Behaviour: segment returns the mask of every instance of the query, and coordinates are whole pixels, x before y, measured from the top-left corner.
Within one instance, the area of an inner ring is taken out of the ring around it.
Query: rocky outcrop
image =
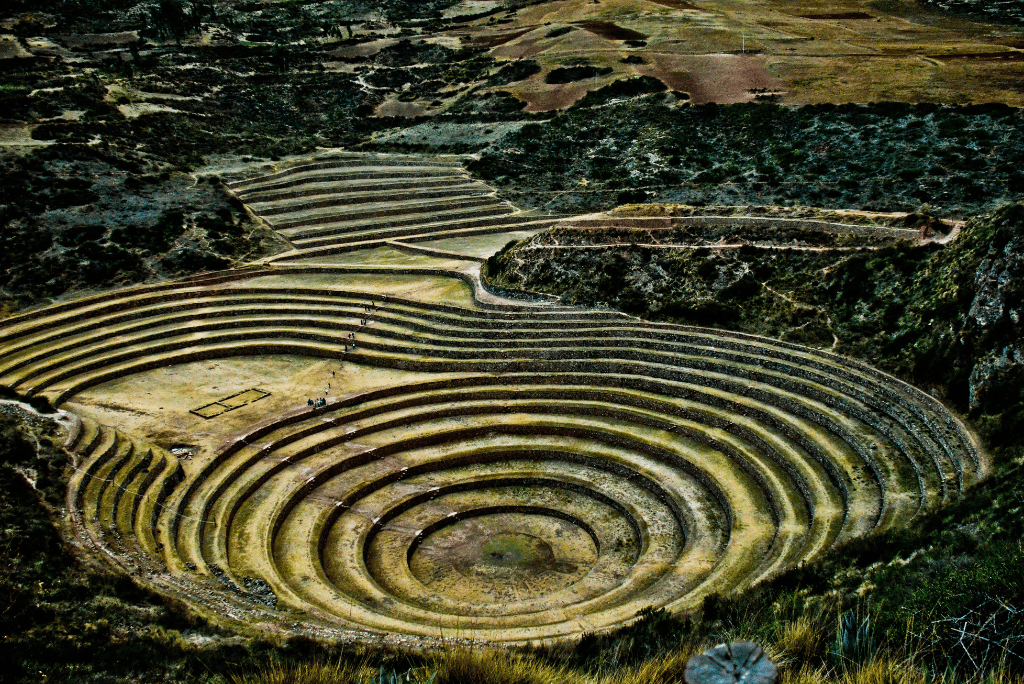
[[[1019,327],[1024,311],[1024,234],[1006,236],[997,234],[990,247],[989,254],[978,267],[975,278],[977,292],[968,314],[968,323],[984,329],[991,329],[999,325],[1008,324]],[[1000,248],[999,243],[1005,239],[1005,244]]]
[[[998,409],[1000,404],[1019,402],[1024,380],[1024,346],[1021,342],[1021,322],[1024,317],[1024,232],[1021,219],[1024,214],[1024,207],[1018,205],[999,219],[988,246],[988,251],[976,270],[975,277],[976,292],[965,321],[965,328],[980,333],[979,355],[971,371],[969,383],[970,410]]]
[[[1015,390],[1019,396],[1020,388],[1024,383],[1024,347],[1018,344],[1005,347],[997,353],[990,353],[975,364],[971,372],[969,383],[970,407],[973,411],[985,404],[991,404],[996,397],[1009,397]]]

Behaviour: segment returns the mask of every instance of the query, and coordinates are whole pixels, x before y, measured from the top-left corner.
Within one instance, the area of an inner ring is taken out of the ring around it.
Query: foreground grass
[[[1010,501],[1024,501],[1024,449],[1014,447],[1000,452],[1006,460],[991,479],[960,504],[933,515],[917,529],[861,541],[838,549],[819,562],[791,572],[768,584],[727,600],[711,596],[697,615],[674,616],[662,611],[645,611],[635,624],[610,635],[585,635],[580,642],[568,646],[518,651],[450,648],[434,654],[383,654],[372,652],[336,656],[324,649],[302,663],[280,659],[278,653],[256,668],[234,670],[230,676],[233,684],[335,683],[524,684],[666,684],[684,681],[685,665],[692,655],[727,640],[748,639],[762,644],[781,670],[780,684],[932,684],[962,682],[1013,684],[1024,681],[1021,639],[1024,623],[1016,617],[1024,600],[1024,580],[1020,579],[1022,523],[999,513]]]
[[[232,675],[232,684],[386,684],[404,682],[419,684],[466,684],[474,681],[483,684],[564,684],[583,682],[598,684],[640,684],[682,681],[688,654],[682,652],[611,675],[593,675],[573,669],[565,665],[555,665],[535,656],[511,653],[507,651],[488,649],[475,650],[451,649],[431,657],[423,664],[402,670],[392,667],[367,665],[335,660],[294,663],[275,661],[249,672]]]
[[[595,675],[547,664],[535,658],[488,650],[475,651],[452,650],[434,658],[428,664],[403,670],[333,661],[288,664],[273,662],[256,670],[230,676],[232,684],[398,684],[404,682],[419,684],[672,684],[683,682],[687,657],[680,652],[612,675]],[[889,657],[878,657],[858,666],[837,670],[806,665],[799,668],[783,666],[778,684],[926,684],[964,681],[951,672],[935,676],[926,666]],[[1024,679],[1005,670],[995,670],[977,681],[987,684],[1020,684]]]

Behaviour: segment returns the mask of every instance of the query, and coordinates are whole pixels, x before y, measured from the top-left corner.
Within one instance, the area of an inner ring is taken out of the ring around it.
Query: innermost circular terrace
[[[571,586],[590,572],[598,558],[598,549],[593,538],[582,527],[567,520],[557,511],[518,512],[490,513],[485,508],[483,514],[469,517],[435,531],[420,544],[410,559],[411,572],[428,590],[464,602],[500,604],[528,599],[538,599]]]
[[[958,494],[985,472],[985,462],[962,423],[931,396],[857,361],[801,346],[739,333],[651,323],[611,312],[506,300],[481,288],[480,263],[509,240],[535,234],[557,219],[523,214],[465,176],[456,159],[374,155],[340,155],[290,164],[234,183],[237,193],[297,244],[272,263],[86,297],[8,319],[0,332],[0,382],[27,393],[45,394],[83,418],[68,443],[79,454],[69,487],[69,533],[99,556],[217,621],[251,632],[267,625],[321,638],[350,639],[369,633],[429,639],[454,636],[507,642],[555,641],[622,625],[646,607],[691,610],[709,594],[738,592],[857,536],[898,526]],[[403,186],[386,204],[359,184]]]

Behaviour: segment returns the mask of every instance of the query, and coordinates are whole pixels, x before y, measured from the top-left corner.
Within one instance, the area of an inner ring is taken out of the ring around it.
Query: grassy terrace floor
[[[483,288],[480,262],[510,240],[528,237],[559,221],[558,217],[524,215],[483,184],[467,181],[458,158],[335,154],[241,174],[228,182],[241,199],[293,241],[295,249],[241,269],[88,297],[13,317],[0,328],[0,382],[25,393],[46,395],[83,419],[68,442],[80,456],[69,492],[72,533],[92,550],[163,593],[183,599],[206,616],[244,631],[279,630],[344,640],[375,632],[413,640],[452,636],[508,642],[555,641],[626,624],[646,606],[693,609],[709,594],[740,591],[854,537],[903,525],[958,494],[987,472],[987,461],[960,420],[930,396],[864,364],[818,350],[750,335],[651,323],[624,315],[562,306],[555,301],[506,299]],[[463,203],[466,196],[483,215],[467,226]]]

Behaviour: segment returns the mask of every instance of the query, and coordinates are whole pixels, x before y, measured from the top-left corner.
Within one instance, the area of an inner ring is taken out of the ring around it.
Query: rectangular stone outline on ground
[[[257,388],[250,388],[221,399],[189,411],[191,413],[208,420],[222,414],[253,403],[270,395],[267,391]],[[238,403],[239,398],[251,393],[260,395],[250,399],[245,399]]]

